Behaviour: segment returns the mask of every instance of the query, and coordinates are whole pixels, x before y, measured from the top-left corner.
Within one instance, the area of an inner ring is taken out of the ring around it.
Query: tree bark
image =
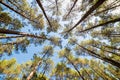
[[[98,27],[106,25],[110,23],[114,23],[120,21],[120,18],[116,18],[118,19],[111,20],[104,23],[99,24],[86,29],[78,32],[80,33],[85,32],[95,28],[99,28]]]
[[[108,50],[102,49],[104,51],[110,53],[111,53],[117,56],[120,56],[120,54],[118,53],[113,52]],[[100,49],[102,48],[100,48],[96,46],[92,46],[99,49]]]
[[[57,12],[57,14],[59,10],[58,7],[58,0],[55,0]]]
[[[40,0],[36,0],[36,1],[41,9],[44,15],[48,22],[50,27],[52,28],[52,26],[48,18],[46,13]]]
[[[30,21],[34,22],[35,23],[39,23],[29,18],[16,10],[8,5],[8,4],[5,3],[1,0],[0,3],[2,4],[11,10],[25,18],[29,20]]]
[[[27,78],[27,80],[30,80],[33,76],[42,62],[42,60],[47,54],[49,50],[47,50],[45,54],[44,54],[42,58],[34,68],[35,69],[31,72],[30,73]]]
[[[84,78],[79,71],[72,61],[66,56],[64,57],[70,62],[77,72],[82,79],[82,80],[86,80]]]
[[[90,55],[97,58],[109,63],[119,68],[120,68],[120,63],[118,62],[105,57],[103,57],[98,54],[97,54],[94,52],[82,46],[77,43],[76,43],[79,47],[87,51],[89,55]]]
[[[117,5],[112,7],[102,10],[97,12],[92,15],[95,15],[100,14],[100,13],[111,10],[115,8],[120,7],[120,5]]]
[[[27,37],[36,38],[42,39],[51,40],[45,37],[39,36],[33,34],[29,34],[24,32],[15,31],[6,29],[0,28],[0,33],[5,34],[10,34],[19,35]]]
[[[69,17],[69,15],[76,4],[78,0],[75,0],[74,3],[70,9],[70,10],[67,14],[65,18],[67,18],[68,15]]]
[[[98,0],[98,2],[96,2],[96,4],[91,7],[84,15],[72,28],[65,32],[70,32],[71,31],[76,27],[84,20],[96,9],[106,1],[107,0]]]
[[[5,39],[14,38],[25,37],[23,36],[0,36],[0,39]]]

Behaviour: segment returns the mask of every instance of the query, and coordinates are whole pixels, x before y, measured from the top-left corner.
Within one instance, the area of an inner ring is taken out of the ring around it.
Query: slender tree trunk
[[[96,4],[91,7],[83,16],[72,28],[65,32],[70,32],[71,31],[76,27],[84,20],[96,9],[106,1],[107,0],[98,0],[98,2],[96,2]]]
[[[120,56],[120,54],[118,53],[113,52],[108,50],[102,49],[96,46],[92,46],[94,47],[102,50],[106,52],[111,53],[117,56]]]
[[[23,36],[0,36],[0,39],[5,39],[14,38],[25,37]]]
[[[42,58],[34,68],[35,69],[31,72],[30,73],[28,77],[27,76],[27,80],[30,80],[33,76],[37,70],[38,68],[41,64],[43,59],[47,54],[49,50],[47,50],[45,54],[44,54]]]
[[[108,80],[112,79],[111,78],[111,76],[105,72],[105,71],[101,69],[102,68],[98,66],[97,68],[96,66],[96,70],[100,70],[99,71],[104,77],[104,74],[107,79]],[[113,77],[112,76],[112,78],[113,78]]]
[[[111,20],[104,23],[99,24],[86,29],[78,32],[80,33],[85,32],[95,28],[99,28],[98,27],[106,25],[110,23],[114,23],[120,21],[120,18],[116,18],[118,19]]]
[[[102,74],[98,73],[95,69],[92,68],[94,67],[90,67],[94,74],[95,72],[99,78],[100,77],[104,79],[102,80],[107,80],[107,79],[100,75]]]
[[[79,71],[72,61],[66,56],[64,57],[70,62],[77,72],[82,79],[82,80],[86,80],[84,78]]]
[[[52,26],[48,18],[46,13],[40,0],[36,0],[36,1],[41,9],[44,15],[48,22],[50,27],[52,28]]]
[[[19,6],[12,1],[10,0],[7,1],[9,2],[22,12],[24,12],[24,14],[29,14],[27,13],[21,9],[20,8]],[[29,19],[30,19],[30,18],[29,17]]]
[[[111,64],[119,68],[120,68],[120,63],[118,62],[105,57],[103,57],[98,54],[97,54],[94,52],[82,46],[77,43],[76,43],[78,46],[88,52],[88,54],[92,56],[102,60]]]
[[[0,28],[0,33],[5,34],[9,34],[20,35],[26,37],[30,37],[35,38],[44,39],[51,40],[46,38],[47,37],[37,36],[33,34],[29,34],[24,32],[15,31],[6,29]]]
[[[69,15],[76,4],[78,0],[75,0],[74,3],[70,9],[70,10],[67,14],[65,18],[67,18],[68,15],[69,17]]]
[[[29,18],[23,14],[19,12],[13,8],[9,6],[9,5],[5,3],[1,0],[0,3],[2,4],[11,10],[25,18],[29,20],[30,21],[34,22],[35,23],[39,23]]]
[[[102,45],[105,47],[113,49],[118,50],[120,51],[120,48],[115,47],[107,45]]]
[[[89,78],[89,80],[93,80],[92,79],[90,75],[82,65],[82,68],[85,72],[85,74],[86,72]]]
[[[112,36],[120,36],[120,34],[114,33],[106,33],[108,34],[104,33],[97,33],[95,34],[101,35],[105,35],[109,37]]]
[[[39,66],[42,62],[41,60],[40,60],[37,65],[38,66],[35,66],[34,70],[31,72],[27,78],[27,80],[30,80],[33,76]]]
[[[57,12],[57,14],[59,10],[58,7],[58,0],[55,0]]]
[[[100,14],[100,13],[111,10],[115,8],[120,7],[120,5],[117,5],[112,7],[102,10],[97,12],[92,15],[95,15]]]

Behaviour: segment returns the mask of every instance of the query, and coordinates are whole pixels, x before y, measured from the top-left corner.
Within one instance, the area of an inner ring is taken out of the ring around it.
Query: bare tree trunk
[[[96,70],[91,67],[90,67],[93,72],[97,74],[97,76],[103,78],[103,80],[109,80],[107,79],[102,76],[101,75],[101,74],[96,71]]]
[[[120,68],[120,63],[118,62],[105,57],[103,57],[98,54],[97,54],[94,52],[90,50],[89,50],[86,48],[82,46],[77,43],[76,43],[79,47],[87,51],[89,55],[90,55],[97,58],[109,63],[119,68]]]
[[[0,36],[0,39],[5,39],[14,38],[25,37],[23,36]]]
[[[90,80],[92,80],[91,76],[90,75],[82,65],[82,68],[85,72],[85,74],[86,72]]]
[[[77,72],[82,79],[82,80],[86,80],[84,78],[79,71],[72,61],[66,56],[64,57],[70,62]]]
[[[57,12],[57,14],[59,10],[58,9],[58,0],[55,0]]]
[[[115,8],[120,7],[120,4],[115,6],[102,10],[97,12],[92,15],[95,15],[100,14],[100,13],[111,10]]]
[[[29,18],[23,14],[19,12],[13,8],[9,6],[9,5],[5,3],[1,0],[0,3],[2,4],[11,10],[25,18],[29,20],[30,21],[35,22],[33,23],[37,23],[37,22]]]
[[[65,18],[67,18],[68,15],[69,17],[69,15],[76,4],[78,0],[75,0],[73,5],[70,9],[70,10],[66,16]]]
[[[30,73],[28,77],[27,76],[27,80],[30,80],[33,76],[36,71],[41,63],[42,63],[41,59],[35,67],[33,71],[31,72]]]
[[[119,50],[120,52],[120,48],[115,47],[107,45],[102,45],[108,48],[115,49],[115,50]]]
[[[91,27],[84,30],[78,32],[80,33],[91,30],[92,29],[102,26],[106,25],[110,23],[114,23],[120,21],[120,18],[116,18],[118,19],[115,19],[108,21],[104,23],[99,24]]]
[[[83,16],[72,28],[65,32],[70,32],[71,31],[76,27],[84,20],[96,9],[106,1],[107,0],[98,0],[98,2],[96,2],[96,4],[91,7]]]
[[[29,34],[24,32],[15,31],[6,29],[0,28],[0,33],[5,34],[9,34],[20,35],[26,37],[38,38],[42,39],[51,40],[45,37],[39,36],[33,34]]]
[[[41,65],[42,61],[42,60],[47,54],[49,50],[47,50],[45,54],[44,54],[42,58],[34,68],[35,69],[31,72],[30,73],[27,78],[27,80],[30,80],[33,76],[37,70],[40,65]]]
[[[52,28],[52,26],[48,18],[46,13],[40,0],[36,0],[36,1],[41,9],[44,15],[48,22],[50,27]]]
[[[106,52],[111,53],[117,56],[120,56],[120,54],[118,53],[113,52],[108,50],[103,49],[101,50],[104,50]],[[100,48],[96,46],[92,46],[99,49],[102,49]]]

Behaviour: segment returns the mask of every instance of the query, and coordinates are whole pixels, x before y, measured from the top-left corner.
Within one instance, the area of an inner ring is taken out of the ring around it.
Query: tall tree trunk
[[[102,76],[101,75],[100,73],[96,71],[93,67],[89,66],[93,72],[97,74],[97,76],[102,78],[104,80],[109,80],[107,79]]]
[[[58,0],[55,0],[57,12],[57,14],[59,10],[58,7]]]
[[[11,10],[25,18],[29,20],[30,21],[34,22],[35,23],[39,23],[33,20],[21,13],[16,10],[8,5],[8,4],[5,3],[1,0],[0,3],[2,4]]]
[[[78,0],[75,0],[74,3],[70,9],[70,10],[67,14],[65,18],[67,18],[68,15],[69,17],[69,15],[76,4]]]
[[[102,45],[105,47],[112,49],[119,50],[120,52],[120,48],[119,48],[112,46],[106,45]]]
[[[0,39],[5,39],[14,38],[25,37],[23,36],[0,36]]]
[[[102,60],[111,64],[119,68],[120,68],[120,63],[118,62],[105,57],[100,56],[102,55],[97,54],[94,52],[82,46],[77,43],[76,43],[78,46],[88,52],[88,54],[92,56]]]
[[[88,76],[90,80],[92,80],[91,76],[90,75],[84,67],[82,65],[82,68]]]
[[[41,60],[39,60],[38,64],[35,66],[33,71],[31,71],[27,78],[27,80],[31,80],[31,79],[37,70],[38,68],[41,64],[43,59],[47,54],[49,50],[47,50],[45,54],[43,56]]]
[[[46,13],[40,0],[36,0],[36,1],[41,9],[44,15],[48,22],[50,27],[52,28],[52,26],[49,19],[48,18]]]
[[[110,53],[111,53],[117,56],[120,56],[120,54],[118,53],[113,52],[108,50],[102,49],[104,51]],[[96,46],[92,46],[99,49],[100,49],[102,48],[100,48]]]
[[[70,32],[71,31],[76,27],[84,20],[96,9],[106,1],[107,0],[98,0],[98,2],[96,2],[96,4],[91,7],[83,16],[72,28],[65,32]]]
[[[78,32],[80,33],[91,30],[91,29],[98,28],[98,27],[106,25],[110,23],[114,23],[120,21],[120,18],[116,18],[118,19],[115,19],[102,23],[91,27],[84,30]]]
[[[27,80],[30,80],[32,78],[39,66],[42,62],[41,59],[35,67],[33,71],[31,72],[30,73],[28,77],[27,76]]]
[[[35,38],[44,39],[51,40],[45,37],[39,36],[33,34],[29,34],[24,32],[15,31],[6,29],[0,28],[0,33],[4,34],[8,34],[21,35],[22,36]]]
[[[77,72],[82,79],[82,80],[86,80],[84,78],[79,71],[72,61],[65,55],[65,58],[70,62]]]
[[[120,4],[112,7],[109,7],[106,9],[99,11],[98,11],[92,15],[96,15],[101,13],[107,11],[111,10],[115,8],[120,7]]]

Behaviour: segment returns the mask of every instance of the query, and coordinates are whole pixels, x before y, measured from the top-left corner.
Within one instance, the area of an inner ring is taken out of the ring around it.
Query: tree
[[[63,80],[119,80],[120,78],[120,21],[120,15],[119,11],[120,7],[120,0],[0,0],[0,79],[5,80]],[[29,58],[29,60],[25,61],[24,58]],[[20,60],[23,63],[19,63]],[[23,57],[18,56],[22,55]]]

